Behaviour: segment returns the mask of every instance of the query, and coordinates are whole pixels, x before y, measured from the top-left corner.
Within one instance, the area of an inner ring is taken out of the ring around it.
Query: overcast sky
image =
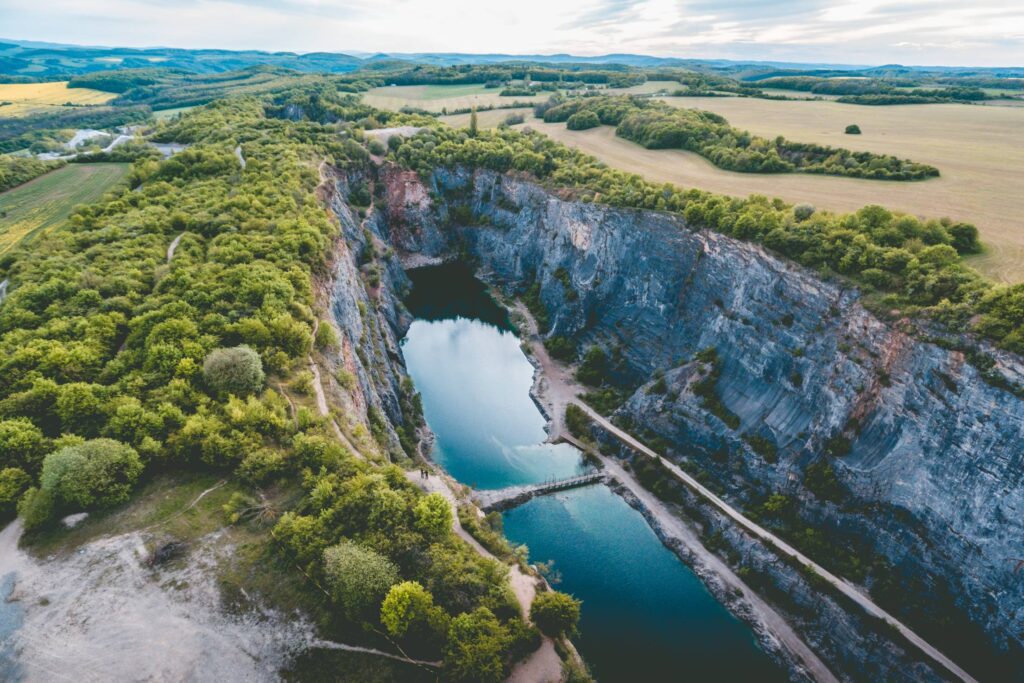
[[[0,34],[8,38],[93,45],[203,47],[299,51],[571,53],[585,55],[625,52],[668,56],[876,64],[880,63],[1024,66],[1024,0],[430,0],[68,0],[0,0]]]

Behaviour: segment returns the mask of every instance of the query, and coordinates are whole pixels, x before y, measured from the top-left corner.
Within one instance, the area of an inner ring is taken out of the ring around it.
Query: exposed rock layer
[[[909,335],[910,325],[883,323],[861,306],[857,291],[826,281],[753,245],[689,227],[678,216],[612,208],[560,198],[526,180],[486,172],[437,172],[425,182],[413,173],[386,166],[379,172],[378,213],[368,224],[375,236],[399,253],[387,259],[378,314],[385,323],[367,332],[357,311],[356,260],[339,266],[334,309],[348,343],[379,359],[357,373],[371,398],[393,420],[402,420],[397,404],[400,371],[392,371],[383,383],[364,381],[370,365],[401,364],[397,346],[406,319],[397,300],[407,283],[396,263],[419,264],[462,255],[475,259],[488,279],[521,292],[535,283],[550,318],[551,334],[606,348],[617,358],[616,380],[633,387],[664,371],[666,392],[637,389],[619,411],[643,433],[663,439],[677,459],[699,469],[737,505],[751,507],[772,492],[788,492],[799,505],[801,519],[842,543],[847,542],[888,563],[919,595],[909,620],[919,625],[946,618],[947,606],[969,616],[998,654],[992,671],[1021,671],[1024,588],[1011,559],[1023,556],[1024,401],[989,383],[961,355]],[[843,507],[820,500],[803,489],[805,470],[829,449],[842,455],[828,456],[850,497]],[[708,411],[691,389],[708,370],[693,357],[709,346],[716,348],[721,370],[714,390],[726,409],[740,420],[736,430]],[[336,207],[349,245],[364,245],[367,239],[344,204],[342,187]],[[996,353],[999,371],[1013,382],[1024,380],[1024,360]],[[755,454],[742,438],[757,434],[778,447],[777,463]]]

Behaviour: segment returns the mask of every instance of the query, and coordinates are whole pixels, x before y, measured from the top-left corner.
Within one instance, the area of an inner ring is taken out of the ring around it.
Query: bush
[[[857,135],[861,134],[861,130],[857,124],[852,124],[845,127],[845,134],[850,134]]]
[[[9,519],[15,514],[17,502],[32,483],[31,478],[22,470],[18,468],[5,468],[0,471],[0,523],[4,522]]]
[[[804,203],[794,206],[793,211],[794,217],[799,221],[804,221],[811,217],[815,213],[816,209],[813,205]]]
[[[566,337],[556,336],[548,339],[544,341],[544,345],[552,357],[563,362],[573,362],[576,358],[576,348],[574,343]]]
[[[441,639],[448,628],[448,619],[444,611],[435,605],[432,594],[416,581],[407,581],[392,586],[381,605],[380,620],[392,637],[403,637],[411,633]]]
[[[608,371],[608,360],[606,352],[600,346],[592,346],[585,354],[583,360],[578,369],[576,375],[577,379],[587,385],[598,387],[603,383]]]
[[[67,446],[45,457],[41,477],[42,490],[52,493],[58,503],[83,509],[110,507],[126,502],[143,466],[138,454],[132,447],[105,437]]]
[[[333,599],[342,606],[347,616],[354,620],[366,616],[375,610],[393,585],[399,582],[399,572],[392,562],[375,551],[348,540],[343,540],[336,545],[326,549],[323,554],[324,570]]]
[[[461,682],[486,683],[497,683],[504,679],[504,669],[502,655],[509,643],[510,637],[508,631],[499,622],[492,612],[485,607],[479,607],[473,611],[461,614],[454,619],[451,624],[445,656],[445,671],[449,680]]]
[[[510,113],[505,117],[504,121],[505,125],[510,126],[521,124],[525,122],[525,116],[521,113]]]
[[[453,518],[449,502],[440,493],[431,493],[420,500],[413,509],[415,520],[415,528],[431,541],[441,540],[451,532]]]
[[[570,116],[567,121],[567,128],[570,130],[587,130],[601,125],[601,121],[595,112],[588,110],[584,110]]]
[[[17,505],[17,513],[22,518],[26,531],[31,531],[44,527],[53,519],[55,508],[54,496],[51,492],[34,487],[26,491]]]
[[[575,632],[580,616],[580,601],[564,593],[551,591],[536,594],[531,606],[530,613],[531,619],[544,634],[553,637],[560,637]]]
[[[387,153],[387,147],[378,139],[374,138],[369,142],[368,147],[369,152],[375,156],[379,156],[383,155]]]
[[[204,360],[203,371],[207,383],[214,392],[221,395],[229,394],[244,396],[257,392],[262,388],[265,378],[261,360],[258,354],[248,346],[243,345],[237,347],[216,349],[208,354]]]

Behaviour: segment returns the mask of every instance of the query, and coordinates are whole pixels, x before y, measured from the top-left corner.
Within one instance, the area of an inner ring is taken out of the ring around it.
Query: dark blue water
[[[557,587],[582,599],[581,634],[574,641],[600,681],[782,681],[786,678],[758,648],[750,630],[715,600],[695,575],[660,543],[641,515],[603,485],[545,496],[504,514],[506,535],[515,543],[527,544],[532,562],[552,562],[562,581]],[[587,466],[573,447],[544,445],[544,420],[528,395],[534,372],[504,314],[466,269],[447,266],[413,271],[414,293],[406,303],[417,318],[402,345],[407,366],[422,396],[426,420],[437,436],[433,457],[460,481],[480,488],[495,488],[573,475]]]

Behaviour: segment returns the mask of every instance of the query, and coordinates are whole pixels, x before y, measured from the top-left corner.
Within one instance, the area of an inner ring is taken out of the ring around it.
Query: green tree
[[[570,130],[587,130],[601,125],[601,121],[595,112],[588,110],[583,110],[574,114],[567,119],[567,128]]]
[[[0,466],[16,466],[30,472],[37,472],[41,464],[45,449],[45,439],[42,432],[28,418],[15,418],[7,420],[0,421]]]
[[[28,474],[19,468],[8,467],[0,470],[0,523],[12,517],[16,511],[16,504],[23,494],[31,485],[32,481]]]
[[[84,509],[107,507],[126,502],[143,466],[136,451],[126,444],[107,438],[98,438],[76,445],[68,446],[48,455],[44,460],[41,478],[42,489],[53,494],[59,502]]]
[[[403,637],[410,633],[428,633],[436,637],[445,633],[447,629],[447,616],[442,609],[435,605],[432,594],[416,581],[407,581],[392,586],[381,605],[380,620],[392,637]]]
[[[232,394],[243,396],[257,392],[262,388],[265,377],[260,357],[252,348],[244,346],[216,349],[208,354],[204,360],[203,371],[208,385],[218,394]]]
[[[478,124],[478,119],[476,107],[474,106],[471,111],[469,126],[469,136],[474,138],[478,136],[479,131]]]
[[[862,132],[858,124],[851,124],[845,127],[845,134],[851,134],[858,135]]]
[[[451,680],[479,683],[497,683],[505,678],[502,656],[509,643],[509,632],[500,623],[491,611],[485,607],[478,607],[474,611],[460,614],[452,621],[448,636],[448,643],[445,655],[445,670]]]
[[[55,501],[52,492],[33,487],[27,490],[21,498],[17,505],[17,512],[22,519],[26,530],[30,531],[44,527],[53,519],[55,508]]]
[[[413,509],[416,529],[422,533],[431,541],[440,540],[450,533],[453,519],[450,504],[440,493],[432,493],[420,499]]]
[[[362,618],[375,610],[389,590],[399,579],[398,570],[392,562],[375,551],[348,540],[343,540],[336,545],[326,549],[323,554],[325,574],[334,600],[342,606],[347,616],[352,619]]]
[[[554,637],[560,637],[574,632],[578,624],[580,613],[581,602],[567,594],[554,591],[546,591],[536,595],[531,606],[530,613],[531,619],[544,634]]]

